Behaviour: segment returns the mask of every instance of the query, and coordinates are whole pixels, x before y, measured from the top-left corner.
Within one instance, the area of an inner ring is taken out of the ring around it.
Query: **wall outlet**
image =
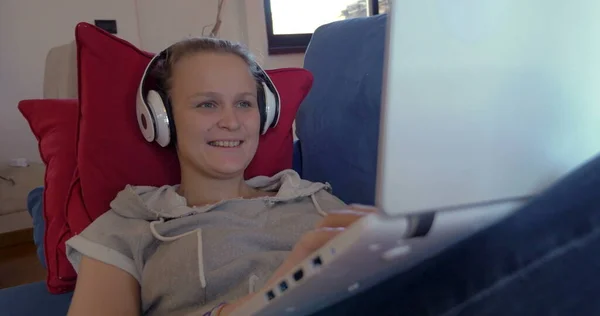
[[[95,26],[96,26],[106,31],[111,34],[117,34],[117,24],[116,20],[95,20],[94,22]]]
[[[27,159],[25,158],[13,158],[12,160],[11,158],[9,165],[12,167],[28,167],[29,165],[29,163]]]

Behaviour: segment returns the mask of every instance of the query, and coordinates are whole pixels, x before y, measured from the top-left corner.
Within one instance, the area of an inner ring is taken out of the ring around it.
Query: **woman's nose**
[[[224,106],[223,108],[222,106],[221,116],[218,125],[221,129],[222,128],[230,130],[235,130],[239,128],[240,127],[240,123],[234,106]]]

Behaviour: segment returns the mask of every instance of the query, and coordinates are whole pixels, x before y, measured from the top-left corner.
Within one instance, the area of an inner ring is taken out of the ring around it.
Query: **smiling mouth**
[[[243,141],[238,140],[236,141],[214,141],[208,142],[209,145],[214,147],[227,148],[233,148],[241,146],[242,143],[243,145]]]

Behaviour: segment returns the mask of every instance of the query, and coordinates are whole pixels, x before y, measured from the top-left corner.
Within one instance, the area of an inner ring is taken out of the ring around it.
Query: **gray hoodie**
[[[141,287],[142,313],[149,315],[200,315],[223,301],[233,301],[261,288],[286,257],[301,235],[314,227],[327,211],[344,208],[344,203],[330,194],[330,185],[302,180],[294,170],[285,170],[272,177],[257,177],[246,181],[250,186],[266,191],[276,191],[277,195],[252,199],[232,199],[200,207],[188,207],[185,199],[176,193],[177,186],[149,187],[136,187],[128,186],[112,201],[110,210],[98,218],[80,234],[68,240],[66,246],[68,258],[77,272],[82,255],[113,265],[127,272],[137,280]]]

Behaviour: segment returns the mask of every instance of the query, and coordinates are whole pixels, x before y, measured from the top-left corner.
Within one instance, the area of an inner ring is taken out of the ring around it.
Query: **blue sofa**
[[[361,18],[331,23],[316,30],[305,56],[305,67],[315,75],[313,88],[299,109],[296,124],[299,140],[295,144],[293,167],[306,179],[331,183],[335,194],[349,203],[373,204],[379,115],[386,19],[385,15],[375,17]],[[54,295],[48,293],[44,281],[0,290],[0,315],[66,315],[73,293]],[[38,247],[38,254],[43,264],[43,221],[41,200],[43,188],[37,188],[29,193],[28,206],[33,218],[35,243]],[[346,141],[354,142],[356,146],[347,146]]]

